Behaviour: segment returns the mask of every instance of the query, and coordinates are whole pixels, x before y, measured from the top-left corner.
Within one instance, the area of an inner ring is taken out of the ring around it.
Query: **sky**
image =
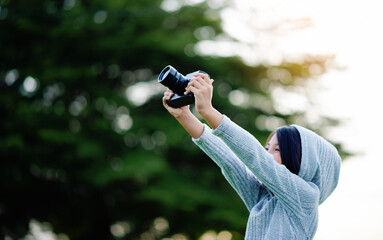
[[[320,208],[319,226],[314,240],[357,239],[377,240],[383,238],[383,182],[382,178],[383,159],[381,155],[383,107],[383,81],[381,61],[383,54],[383,15],[381,11],[383,5],[380,1],[368,0],[363,1],[325,0],[318,1],[306,0],[294,0],[286,1],[280,0],[256,1],[236,0],[232,8],[224,13],[224,28],[231,35],[254,46],[260,56],[242,56],[250,63],[255,64],[262,61],[268,61],[272,64],[277,63],[284,57],[293,57],[303,53],[322,54],[335,54],[336,62],[343,70],[332,70],[317,79],[321,91],[317,92],[315,109],[323,115],[343,119],[344,123],[336,128],[331,128],[325,133],[328,139],[342,143],[345,149],[356,154],[352,157],[348,158],[343,162],[338,187]],[[277,29],[273,35],[261,29]]]

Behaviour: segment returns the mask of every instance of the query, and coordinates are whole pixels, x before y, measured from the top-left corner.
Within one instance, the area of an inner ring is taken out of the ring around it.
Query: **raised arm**
[[[205,125],[204,131],[200,138],[192,140],[221,168],[223,174],[227,180],[236,191],[243,201],[248,209],[250,211],[259,200],[261,195],[265,193],[266,191],[261,185],[252,172],[248,170],[244,163],[239,160],[239,159],[221,139],[212,134],[212,130],[207,126]]]
[[[283,203],[292,213],[298,213],[309,212],[315,205],[318,200],[319,194],[318,188],[313,184],[307,182],[298,176],[292,173],[283,165],[277,163],[258,141],[256,138],[214,109],[211,103],[212,95],[212,82],[207,74],[195,74],[196,78],[191,79],[187,88],[187,92],[193,92],[196,99],[196,109],[209,124],[214,129],[213,133],[222,139],[225,143],[256,177]]]
[[[255,177],[229,148],[221,139],[213,135],[211,129],[207,126],[202,124],[190,111],[188,107],[178,108],[179,109],[172,108],[166,104],[166,100],[170,98],[172,93],[169,89],[164,95],[163,102],[165,107],[178,121],[193,138],[194,143],[201,148],[221,169],[224,176],[231,185],[236,191],[244,202],[249,211],[255,204],[264,190],[259,182]]]
[[[196,73],[194,78],[190,81],[186,89],[185,94],[192,92],[195,96],[195,104],[197,112],[203,117],[210,126],[213,129],[217,128],[220,124],[224,116],[212,106],[213,87],[212,82],[213,84],[214,80],[209,78],[207,74],[200,73]]]

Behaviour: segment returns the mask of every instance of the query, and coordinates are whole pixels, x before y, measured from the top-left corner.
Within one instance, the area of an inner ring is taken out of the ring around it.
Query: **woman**
[[[318,225],[318,207],[333,191],[337,184],[339,176],[341,159],[335,147],[312,131],[296,125],[279,129],[270,135],[265,148],[253,136],[216,110],[212,105],[213,80],[206,74],[196,73],[187,86],[185,94],[192,92],[195,97],[195,106],[197,111],[206,121],[210,127],[200,122],[191,112],[188,106],[173,108],[166,104],[166,100],[170,99],[172,93],[169,89],[164,93],[163,102],[165,107],[179,122],[192,137],[194,142],[221,168],[222,173],[244,202],[250,213],[247,225],[245,240],[264,239],[276,240],[283,239],[313,239]]]

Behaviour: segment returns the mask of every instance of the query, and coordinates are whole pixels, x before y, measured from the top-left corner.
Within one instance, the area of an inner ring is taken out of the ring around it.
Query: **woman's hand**
[[[170,89],[166,89],[168,90],[164,93],[163,102],[164,107],[168,110],[170,114],[174,116],[177,120],[192,137],[196,139],[200,137],[204,131],[204,127],[202,123],[192,114],[188,105],[178,108],[174,108],[169,106],[166,102],[168,100],[172,97],[173,93]]]
[[[203,116],[204,114],[212,109],[212,102],[213,88],[212,84],[214,80],[209,78],[210,77],[206,74],[202,73],[196,73],[192,79],[189,82],[186,88],[185,95],[191,92],[194,94],[195,98],[195,104],[197,112]]]
[[[191,113],[189,107],[189,105],[178,108],[174,108],[168,105],[166,102],[168,100],[172,97],[174,93],[169,89],[166,89],[168,90],[164,93],[163,102],[164,107],[168,110],[168,112],[172,115],[177,119],[178,119],[182,116]]]

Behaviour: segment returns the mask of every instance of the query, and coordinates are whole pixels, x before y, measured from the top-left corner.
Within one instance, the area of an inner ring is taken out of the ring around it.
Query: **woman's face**
[[[282,164],[282,162],[279,147],[278,143],[277,134],[274,134],[268,143],[267,143],[265,148],[267,152],[271,154],[276,162],[280,164]]]

